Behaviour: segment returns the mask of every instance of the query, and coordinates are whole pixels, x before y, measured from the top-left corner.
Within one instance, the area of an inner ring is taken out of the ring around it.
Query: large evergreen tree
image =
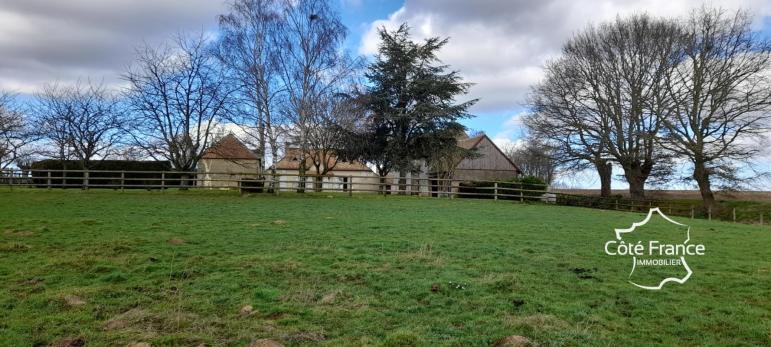
[[[390,32],[383,28],[379,32],[381,41],[376,59],[370,66],[366,75],[370,82],[368,93],[368,107],[371,118],[367,124],[370,139],[366,159],[378,165],[378,173],[383,177],[396,168],[400,173],[400,191],[404,191],[407,173],[412,171],[415,161],[428,158],[439,149],[456,146],[456,136],[465,129],[457,120],[471,116],[467,111],[477,100],[456,103],[456,97],[466,94],[471,84],[463,82],[457,71],[448,71],[448,66],[441,63],[436,54],[447,43],[447,39],[429,38],[420,43],[410,40],[409,27],[403,23],[396,31]]]

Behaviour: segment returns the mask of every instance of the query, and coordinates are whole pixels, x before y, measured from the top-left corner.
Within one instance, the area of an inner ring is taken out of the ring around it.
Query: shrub
[[[239,183],[241,192],[262,193],[264,189],[264,182],[265,178],[264,177],[260,178],[242,178]]]

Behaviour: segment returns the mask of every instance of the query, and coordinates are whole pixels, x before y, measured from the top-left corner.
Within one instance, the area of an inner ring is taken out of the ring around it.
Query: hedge
[[[498,182],[498,199],[505,200],[520,200],[520,190],[525,190],[521,195],[525,197],[539,197],[547,192],[547,185],[541,180],[532,176],[521,178],[503,182]],[[494,199],[494,192],[495,182],[486,182],[471,181],[459,183],[458,196],[462,198],[490,199]]]

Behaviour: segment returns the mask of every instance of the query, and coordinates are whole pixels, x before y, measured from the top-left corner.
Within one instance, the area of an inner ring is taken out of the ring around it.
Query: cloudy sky
[[[466,80],[475,84],[469,97],[482,99],[471,111],[478,116],[466,122],[470,128],[484,131],[501,144],[512,143],[521,135],[518,119],[528,87],[539,79],[543,62],[559,53],[560,45],[573,33],[589,24],[612,19],[618,15],[645,12],[655,15],[680,16],[704,2],[695,0],[477,0],[331,0],[339,3],[341,16],[350,30],[347,46],[352,53],[372,55],[378,46],[376,28],[384,26],[391,29],[405,22],[412,27],[416,38],[435,36],[450,37],[449,43],[440,55],[444,62],[461,71]],[[216,16],[224,10],[226,2],[218,0],[1,0],[0,8],[0,88],[29,94],[50,82],[67,83],[82,79],[119,83],[118,75],[132,60],[134,48],[144,42],[159,42],[178,32],[216,30]],[[740,7],[752,10],[755,15],[755,29],[771,36],[771,0],[712,0],[710,4],[732,10]]]

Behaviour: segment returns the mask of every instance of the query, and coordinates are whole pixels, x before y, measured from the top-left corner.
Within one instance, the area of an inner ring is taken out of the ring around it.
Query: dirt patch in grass
[[[276,341],[268,339],[261,339],[255,341],[248,345],[248,347],[284,347],[282,344]]]
[[[577,275],[578,279],[594,279],[596,278],[593,274],[597,272],[597,268],[571,268],[570,271]]]
[[[25,252],[32,248],[28,245],[20,242],[9,242],[7,243],[0,244],[0,252],[14,253],[17,252]]]
[[[81,337],[68,337],[56,341],[49,344],[49,347],[80,347],[85,346],[85,340]]]
[[[342,295],[342,291],[338,290],[331,292],[324,295],[319,301],[320,304],[328,305],[333,304],[337,301],[338,297]]]
[[[283,225],[287,224],[287,222],[286,220],[278,219],[279,220],[275,220],[270,224],[279,225]]]
[[[79,296],[75,295],[65,295],[63,299],[68,306],[75,307],[82,306],[87,304],[87,302]]]
[[[293,302],[303,304],[310,304],[315,303],[318,299],[318,294],[315,290],[308,288],[303,288],[283,295],[279,297],[279,300],[286,302]]]
[[[185,240],[184,240],[180,238],[172,238],[168,240],[168,243],[174,245],[181,245],[186,243]]]
[[[286,336],[286,339],[293,342],[298,344],[309,343],[317,343],[325,340],[327,338],[323,332],[298,332],[296,333],[290,334]]]
[[[35,235],[36,234],[32,231],[28,230],[6,229],[3,234],[7,236],[18,237],[26,237]]]
[[[252,306],[250,305],[244,305],[239,311],[239,315],[242,315],[240,316],[245,317],[255,314],[255,312]]]
[[[524,347],[535,346],[527,337],[516,335],[512,335],[499,340],[495,344],[496,347]]]
[[[105,323],[104,328],[109,331],[114,330],[118,330],[125,329],[138,324],[146,320],[152,316],[149,311],[144,309],[138,308],[134,308],[110,319]]]

